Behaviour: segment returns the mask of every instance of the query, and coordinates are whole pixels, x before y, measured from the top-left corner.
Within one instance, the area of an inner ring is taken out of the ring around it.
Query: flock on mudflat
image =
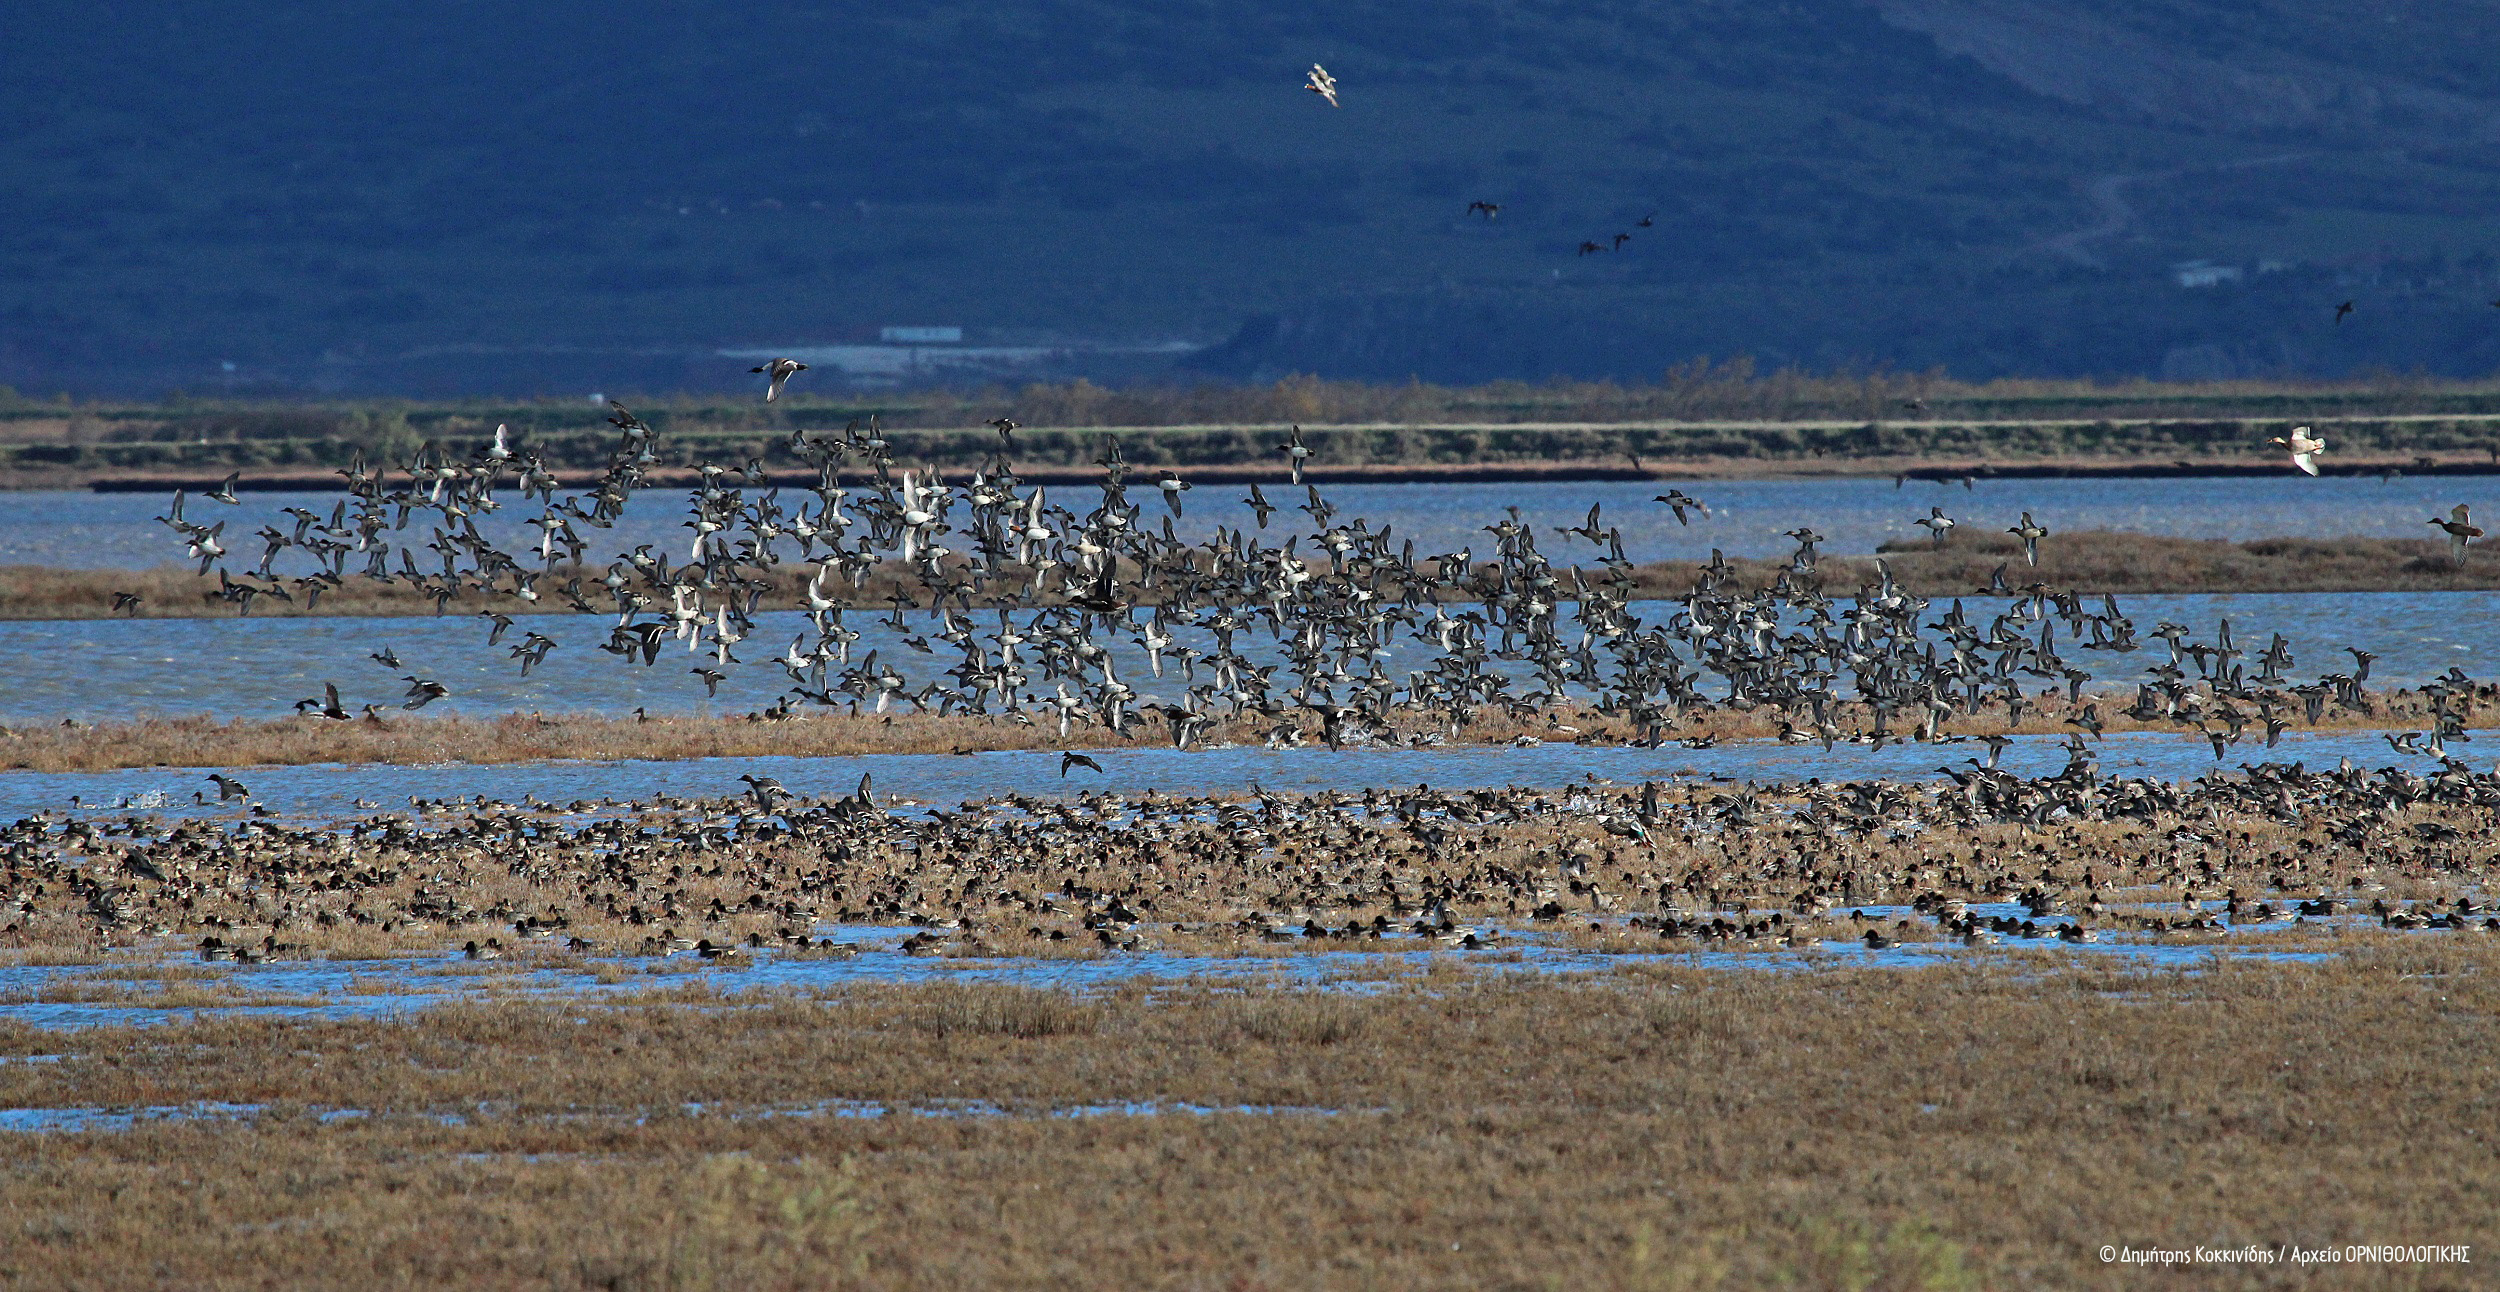
[[[682,545],[601,541],[676,460],[644,418],[612,402],[616,440],[597,478],[569,485],[505,427],[467,453],[434,444],[378,470],[359,454],[327,515],[299,506],[261,529],[250,567],[179,490],[162,520],[237,612],[371,581],[474,610],[525,676],[565,644],[519,617],[568,612],[600,623],[599,649],[627,668],[684,667],[709,694],[748,662],[782,670],[789,686],[758,718],[794,720],[813,710],[986,716],[1073,736],[1080,725],[1189,748],[1219,725],[1278,744],[1454,741],[1489,714],[1532,741],[1597,734],[1568,724],[1602,718],[1640,744],[1708,745],[1709,715],[1753,714],[1792,742],[1978,741],[1987,749],[1924,786],[1872,780],[1768,790],[1729,784],[1342,794],[986,800],[906,817],[870,792],[812,799],[750,772],[746,794],[707,801],[431,802],[341,828],[287,828],[257,805],[240,824],[32,817],[1,829],[0,937],[200,934],[204,959],[258,960],[384,941],[466,936],[472,958],[557,939],[573,951],[849,953],[816,935],[822,922],[913,923],[912,953],[1147,949],[1155,938],[1309,943],[1408,936],[1482,947],[1498,922],[1588,920],[1587,936],[1815,945],[1838,930],[1874,949],[1908,938],[2096,940],[2099,927],[2166,936],[2363,914],[2390,928],[2494,928],[2461,826],[2500,803],[2500,774],[2473,772],[2454,751],[2492,690],[2455,669],[2407,693],[2368,690],[2372,654],[2302,681],[2285,638],[2243,648],[2225,620],[2209,635],[1996,569],[1979,612],[1907,592],[1882,558],[1833,587],[1811,524],[1769,578],[1749,577],[1715,550],[1680,596],[1644,596],[1618,519],[1593,504],[1576,526],[1537,526],[1511,507],[1459,551],[1429,551],[1336,505],[1306,473],[1316,452],[1296,425],[1274,447],[1278,467],[1202,538],[1179,533],[1193,485],[1169,470],[1142,480],[1105,435],[1095,484],[1052,491],[1018,474],[1012,417],[982,467],[959,481],[903,466],[876,420],[788,433],[784,450],[806,479],[788,497],[761,460],[693,465]],[[2438,761],[2428,774],[2262,763],[2186,785],[2102,775],[2094,747],[2107,725],[2086,659],[2143,652],[2159,643],[2120,718],[2199,734],[2215,753],[2356,713],[2376,725],[2423,718],[2388,744]],[[2012,734],[2047,713],[2067,732],[2064,770],[2026,779],[1998,767]],[[384,645],[370,654],[417,710],[451,694]],[[360,712],[333,680],[295,706],[307,719],[353,722]],[[2460,566],[2479,530],[2462,504],[2432,519]],[[1705,502],[1671,487],[1639,526],[1710,516]],[[2007,528],[2035,573],[2052,532],[2027,509]],[[2272,442],[2311,477],[2328,445],[2301,426]],[[808,365],[782,357],[755,367],[771,404]],[[1966,524],[1935,505],[1916,522],[1942,547]],[[215,805],[253,802],[242,780],[217,772]],[[1338,80],[1315,63],[1304,88],[1341,107]],[[1064,748],[1058,774],[1104,771],[1093,756]],[[857,650],[872,619],[901,644]],[[232,476],[203,499],[239,506]],[[785,646],[762,615],[798,625]]]

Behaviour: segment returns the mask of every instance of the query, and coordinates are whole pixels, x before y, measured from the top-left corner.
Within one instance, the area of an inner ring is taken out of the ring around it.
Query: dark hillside
[[[31,390],[544,394],[715,388],[744,376],[719,350],[876,343],[881,325],[949,324],[1037,372],[1404,378],[1650,376],[1694,354],[1755,353],[1768,364],[1946,366],[1958,374],[2336,375],[2378,367],[2472,374],[2500,368],[2500,221],[2500,27],[2478,3],[2336,6],[2309,0],[1879,0],[1649,4],[1369,0],[1325,6],[1097,0],[801,4],[89,5],[20,0],[0,46],[0,380]],[[1315,59],[1342,78],[1342,111],[1296,88]],[[918,368],[867,377],[913,385],[963,370]],[[2181,286],[2178,264],[2227,269],[2212,286]]]

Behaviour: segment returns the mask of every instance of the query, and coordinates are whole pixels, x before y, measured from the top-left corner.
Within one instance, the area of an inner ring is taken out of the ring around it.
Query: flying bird
[[[321,699],[309,698],[297,701],[294,707],[298,714],[314,712],[325,718],[342,721],[352,719],[355,715],[344,708],[336,683],[325,683],[325,697]]]
[[[1182,514],[1180,494],[1191,487],[1189,483],[1166,471],[1159,480],[1157,486],[1165,503],[1175,517]]]
[[[1653,501],[1665,504],[1672,510],[1680,525],[1689,525],[1688,509],[1698,512],[1706,518],[1710,515],[1708,506],[1672,488],[1667,494],[1656,496]]]
[[[2006,530],[2023,540],[2028,565],[2037,567],[2038,541],[2050,532],[2035,522],[2030,513],[2026,511],[2021,514],[2019,524]]]
[[[1337,95],[1337,80],[1322,66],[1315,62],[1307,75],[1305,89],[1321,96],[1333,107],[1341,107]]]
[[[1278,445],[1276,450],[1287,455],[1290,463],[1292,483],[1297,486],[1303,485],[1303,469],[1305,461],[1311,456],[1311,450],[1303,443],[1301,430],[1298,424],[1293,424],[1286,444]]]
[[[2292,464],[2301,471],[2313,477],[2319,474],[2314,458],[2328,447],[2323,439],[2310,437],[2308,426],[2294,427],[2287,437],[2274,437],[2269,443],[2284,448],[2291,456]]]
[[[1277,509],[1270,501],[1265,498],[1257,483],[1252,482],[1249,495],[1244,501],[1245,505],[1251,507],[1256,515],[1259,527],[1263,529],[1267,527],[1270,518]]]
[[[2463,566],[2469,541],[2483,536],[2484,531],[2470,523],[2470,513],[2468,504],[2460,503],[2453,508],[2446,519],[2432,517],[2427,523],[2442,529],[2448,534],[2452,561],[2458,568]]]
[[[766,364],[750,369],[752,373],[768,375],[769,383],[765,402],[774,402],[790,377],[807,369],[810,365],[785,357],[772,359]]]
[[[1489,221],[1497,218],[1500,208],[1499,204],[1480,200],[1469,202],[1467,209],[1468,214],[1475,214],[1480,213]]]
[[[1956,526],[1957,522],[1943,513],[1940,507],[1931,507],[1931,513],[1929,517],[1916,520],[1915,524],[1929,529],[1936,545],[1941,546],[1947,541],[1951,530]]]
[[[1059,775],[1064,778],[1072,768],[1082,767],[1099,774],[1104,770],[1097,761],[1086,755],[1072,751],[1064,751],[1061,759]]]
[[[2339,325],[2343,322],[2345,317],[2354,311],[2355,303],[2349,299],[2338,305],[2335,310],[2334,321]]]

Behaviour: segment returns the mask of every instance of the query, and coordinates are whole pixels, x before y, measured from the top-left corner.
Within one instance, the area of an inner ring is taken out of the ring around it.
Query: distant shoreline
[[[1418,464],[1385,463],[1305,468],[1303,480],[1315,485],[1388,484],[1661,482],[1711,480],[1905,479],[1912,482],[1953,483],[1961,480],[2259,478],[2292,475],[2287,465],[2241,461],[2114,461],[2082,459],[2027,463],[1845,460],[1800,463],[1732,458],[1632,466],[1599,462]],[[0,481],[0,491],[81,490],[98,493],[168,493],[177,488],[196,492],[225,484],[225,472],[180,474],[114,473],[73,480]],[[2320,465],[2322,476],[2344,478],[2500,475],[2500,464],[2459,457],[2425,463],[2409,459],[2355,460]],[[1195,484],[1275,484],[1289,473],[1269,464],[1212,464],[1132,470],[1132,481],[1151,480],[1167,470]],[[291,470],[279,472],[242,472],[231,485],[238,492],[334,492],[340,485],[336,471]],[[1048,486],[1099,483],[1100,469],[1037,466],[1017,469],[1021,481]],[[767,487],[807,488],[818,482],[813,471],[779,469],[766,472]],[[664,468],[648,473],[652,487],[687,487],[699,478],[691,468]],[[566,489],[594,485],[595,472],[560,469],[551,472]],[[973,468],[948,465],[928,469],[947,479],[969,477]],[[845,478],[864,478],[869,472],[854,467]]]
[[[1091,416],[1016,426],[1010,446],[986,425],[888,425],[875,431],[892,466],[959,480],[995,468],[1002,452],[1021,478],[1045,485],[1096,483],[1105,449],[1115,444],[1137,482],[1168,472],[1205,484],[1285,481],[1290,472],[1278,446],[1297,431],[1305,448],[1304,479],[1315,484],[1613,482],[1740,479],[2231,478],[2294,474],[2287,455],[2271,442],[2300,426],[2327,442],[2318,466],[2329,476],[2500,474],[2500,413],[2477,397],[2440,412],[2394,400],[2376,407],[2324,404],[2185,415],[2176,407],[2139,411],[2058,403],[2030,415],[1982,405],[1903,418],[1822,416],[1808,420],[1747,416],[1592,419],[1607,408],[1510,409],[1511,418],[1472,408],[1447,418],[1361,408],[1336,421],[1304,412],[1213,421],[1207,409],[1169,409],[1187,420],[1106,424]],[[421,451],[464,460],[508,421],[516,460],[534,459],[566,488],[581,488],[605,471],[617,437],[596,409],[538,408],[243,411],[178,416],[168,410],[25,417],[0,414],[0,488],[144,492],[217,485],[236,473],[238,489],[330,491],[357,457],[391,475]],[[697,464],[755,468],[777,487],[807,487],[817,481],[812,451],[793,450],[794,435],[825,446],[870,422],[838,408],[651,408],[659,439],[649,479],[668,488],[693,480]],[[864,451],[842,458],[846,479],[869,475]]]

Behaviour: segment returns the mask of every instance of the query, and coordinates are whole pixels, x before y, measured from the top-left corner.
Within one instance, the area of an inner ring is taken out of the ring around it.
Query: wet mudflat
[[[2028,938],[1996,939],[1985,948],[1924,941],[1869,947],[1861,937],[1733,950],[1669,949],[1643,930],[1613,920],[1564,937],[1542,928],[1480,929],[1481,948],[1461,952],[1409,934],[1357,950],[1285,945],[1226,955],[1152,951],[1030,958],[917,955],[902,949],[910,930],[856,926],[822,929],[823,940],[848,952],[838,957],[755,951],[723,965],[684,954],[658,962],[543,954],[490,966],[459,955],[196,967],[180,947],[118,956],[102,965],[0,966],[0,1021],[53,1031],[159,1025],[208,1017],[326,1020],[406,1018],[412,1009],[542,1000],[603,1009],[715,993],[719,1009],[769,999],[775,993],[814,993],[866,986],[972,983],[1092,994],[1122,987],[1226,983],[1245,989],[1304,988],[1368,994],[1415,975],[1464,970],[1482,974],[1585,975],[1644,965],[1731,972],[1792,972],[1858,968],[1909,970],[2008,956],[2037,970],[2096,961],[2131,970],[2200,971],[2226,962],[2323,961],[2370,922],[2347,918],[2230,928],[2193,939],[2112,938],[2065,943],[2049,921]],[[1875,905],[1856,926],[1883,931],[1912,911]],[[1978,914],[2020,920],[2023,908],[2007,904]],[[178,978],[149,977],[169,964],[182,968]]]
[[[0,1111],[1,1281],[79,1284],[143,1263],[167,1283],[375,1281],[607,1287],[1133,1285],[1246,1268],[1272,1286],[1498,1283],[1535,1268],[1570,1286],[2076,1286],[2116,1277],[2092,1255],[2107,1241],[2357,1242],[2492,1208],[2494,1160],[2471,1136],[2494,1043],[2493,776],[2472,766],[2475,687],[2440,683],[2442,759],[2366,730],[2268,731],[2253,708],[2296,704],[2256,656],[2280,630],[2318,689],[2354,644],[2379,653],[2373,682],[2426,682],[2485,651],[2481,593],[2129,601],[2144,640],[2101,688],[2170,666],[2171,732],[1902,745],[1834,724],[1832,742],[1405,748],[1098,749],[1099,773],[1045,752],[274,767],[0,775]],[[359,708],[410,680],[367,655],[392,645],[449,711],[762,705],[782,687],[771,653],[831,623],[722,602],[702,649],[759,661],[704,697],[675,641],[665,669],[626,668],[595,652],[602,616],[546,625],[552,652],[525,682],[478,619],[22,625],[4,701],[26,721],[147,709],[267,717],[339,679]],[[1562,623],[1515,589],[1558,574],[1523,548],[1508,552],[1469,685],[1528,686],[1554,702],[1603,677],[1694,694],[1643,650],[1673,648],[1802,722],[1866,688],[1990,672],[2008,714],[2121,619],[2043,596],[1980,611],[1987,634],[1875,589],[1857,604],[1721,590],[1680,605],[1626,601],[1653,634],[1609,675],[1568,656],[1625,625]],[[1905,530],[1923,491],[1762,489],[1688,534],[1624,498],[1627,554],[1782,553],[1778,529],[1808,514],[1850,551]],[[1316,651],[1303,633],[1248,633],[1238,669],[1299,649],[1300,705],[1330,712],[1377,674],[1429,667],[1422,607],[1407,628]],[[1502,499],[1331,493],[1431,550],[1473,542]],[[2341,512],[2284,529],[2418,534],[2427,497],[2254,483]],[[2023,481],[2016,495],[1924,489],[1979,524],[2033,509],[2057,528],[2128,523]],[[1072,674],[1110,708],[1182,692],[1111,639]],[[2150,524],[2241,526],[2262,506],[2153,490]],[[945,665],[860,612],[853,646],[925,676]],[[1366,589],[1331,577],[1293,611],[1336,632]],[[1579,521],[1586,490],[1526,503],[1531,524]],[[1899,673],[1866,671],[1863,632],[1882,620]],[[852,659],[848,681],[898,704],[905,684]],[[1143,614],[1074,625],[1107,638],[1162,631]]]
[[[1732,742],[1705,749],[1580,746],[1565,742],[1446,748],[1125,748],[1088,751],[1103,770],[1063,774],[1059,754],[1039,749],[977,753],[493,764],[275,766],[233,770],[258,805],[287,820],[348,820],[376,810],[405,809],[411,798],[454,804],[481,796],[498,803],[591,801],[611,811],[662,797],[697,798],[738,792],[740,775],[770,776],[801,798],[840,797],[868,775],[880,800],[903,808],[951,807],[968,799],[1012,795],[1061,799],[1097,793],[1246,796],[1253,785],[1295,793],[1425,785],[1441,789],[1560,788],[1593,780],[1622,786],[1647,780],[1716,778],[1770,784],[1871,779],[1934,781],[1940,766],[1962,768],[1989,755],[1985,743],[1966,740],[1953,743],[1894,742],[1884,746]],[[197,768],[144,768],[92,773],[0,772],[0,817],[77,808],[85,812],[139,811],[177,816],[236,817],[244,805],[218,801],[218,788]],[[2387,765],[2392,755],[2383,732],[2353,730],[2285,734],[2278,746],[2234,749],[2226,762],[2202,739],[2163,733],[2114,733],[2095,746],[2102,767],[2112,774],[2181,781],[2250,762]],[[2013,737],[1997,758],[2000,769],[2022,776],[2050,775],[2068,764],[2067,748],[2057,737]],[[2402,761],[2429,770],[2437,762],[2418,754]]]

